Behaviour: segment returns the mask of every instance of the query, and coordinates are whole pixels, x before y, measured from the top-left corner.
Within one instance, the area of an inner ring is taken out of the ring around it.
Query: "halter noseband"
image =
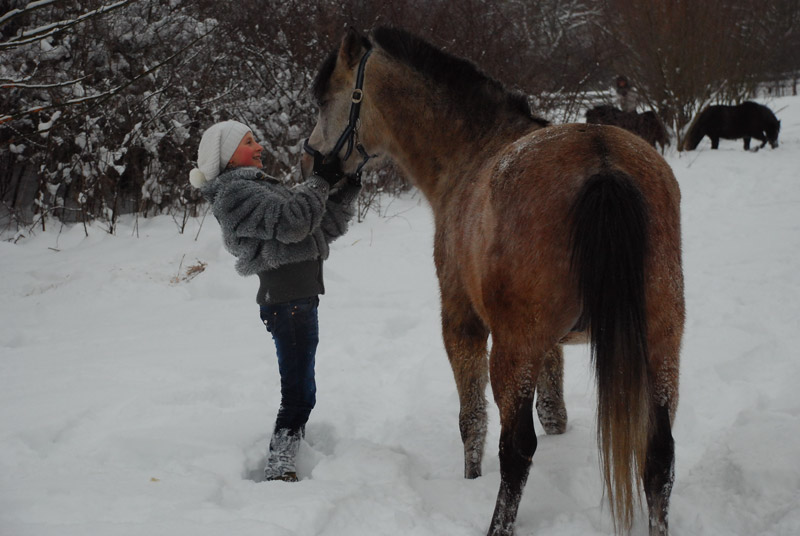
[[[332,149],[326,156],[319,151],[309,145],[307,137],[304,141],[303,148],[305,152],[315,157],[322,156],[326,160],[338,154],[346,142],[347,148],[343,161],[348,159],[352,153],[354,145],[363,159],[357,168],[355,175],[360,178],[362,169],[373,155],[369,155],[358,140],[358,133],[360,109],[363,98],[363,87],[365,64],[373,49],[368,49],[360,61],[356,77],[356,82],[355,87],[352,93],[351,105],[348,124]]]

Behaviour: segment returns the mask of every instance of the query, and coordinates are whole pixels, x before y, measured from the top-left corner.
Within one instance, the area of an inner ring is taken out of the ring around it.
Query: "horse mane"
[[[483,73],[471,62],[451,55],[402,29],[383,26],[373,30],[373,38],[380,47],[395,59],[407,65],[426,78],[445,87],[458,98],[453,99],[453,104],[462,108],[467,115],[474,118],[491,118],[502,112],[533,122],[541,126],[547,126],[549,122],[533,114],[524,93],[508,91],[500,82]],[[330,80],[336,65],[338,50],[334,48],[321,64],[311,87],[312,94],[318,105],[329,88]],[[361,36],[362,46],[368,50],[374,46],[370,40]]]
[[[453,99],[453,104],[459,106],[471,117],[496,116],[498,112],[506,112],[546,127],[549,122],[533,115],[525,95],[521,93],[506,90],[502,84],[483,73],[471,62],[451,55],[439,49],[422,39],[402,29],[383,26],[375,29],[372,34],[374,41],[378,45],[393,58],[407,65],[429,80],[445,87],[458,98]]]

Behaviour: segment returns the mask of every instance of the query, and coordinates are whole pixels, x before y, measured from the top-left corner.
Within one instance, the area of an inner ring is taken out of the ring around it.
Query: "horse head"
[[[779,147],[778,138],[781,126],[781,122],[777,121],[776,125],[767,125],[766,131],[767,139],[772,149]]]
[[[376,129],[369,128],[373,105],[369,96],[370,83],[366,76],[367,64],[372,51],[372,45],[370,41],[351,28],[343,38],[338,49],[334,50],[322,64],[311,88],[319,110],[316,124],[304,145],[305,154],[302,160],[303,175],[307,176],[311,169],[313,155],[321,153],[327,157],[338,156],[346,173],[360,173],[375,153],[370,151],[378,145],[372,134]],[[362,125],[368,126],[362,131]]]

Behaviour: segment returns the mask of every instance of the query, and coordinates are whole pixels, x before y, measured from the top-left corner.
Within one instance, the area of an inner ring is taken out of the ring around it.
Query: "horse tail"
[[[655,119],[655,126],[657,134],[656,140],[662,148],[662,149],[666,146],[671,145],[669,135],[663,122],[659,117],[653,114]]]
[[[648,214],[645,198],[629,176],[621,172],[609,171],[591,176],[582,187],[571,209],[571,267],[576,279],[582,306],[580,324],[588,326],[598,392],[598,439],[603,474],[615,528],[629,530],[632,524],[634,509],[638,504],[644,470],[652,416],[648,360],[644,265],[648,242]]]

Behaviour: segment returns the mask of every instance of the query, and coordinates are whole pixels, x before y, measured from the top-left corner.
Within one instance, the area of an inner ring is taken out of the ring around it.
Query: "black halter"
[[[363,87],[365,64],[373,49],[368,49],[360,61],[357,73],[355,87],[352,94],[352,98],[348,124],[331,151],[326,155],[309,145],[307,137],[304,141],[303,148],[305,152],[315,157],[323,156],[326,160],[338,154],[342,148],[347,142],[347,149],[343,161],[348,159],[352,153],[354,146],[363,158],[356,171],[355,176],[360,177],[362,169],[373,155],[369,155],[358,140],[358,134],[360,109],[363,98]]]

